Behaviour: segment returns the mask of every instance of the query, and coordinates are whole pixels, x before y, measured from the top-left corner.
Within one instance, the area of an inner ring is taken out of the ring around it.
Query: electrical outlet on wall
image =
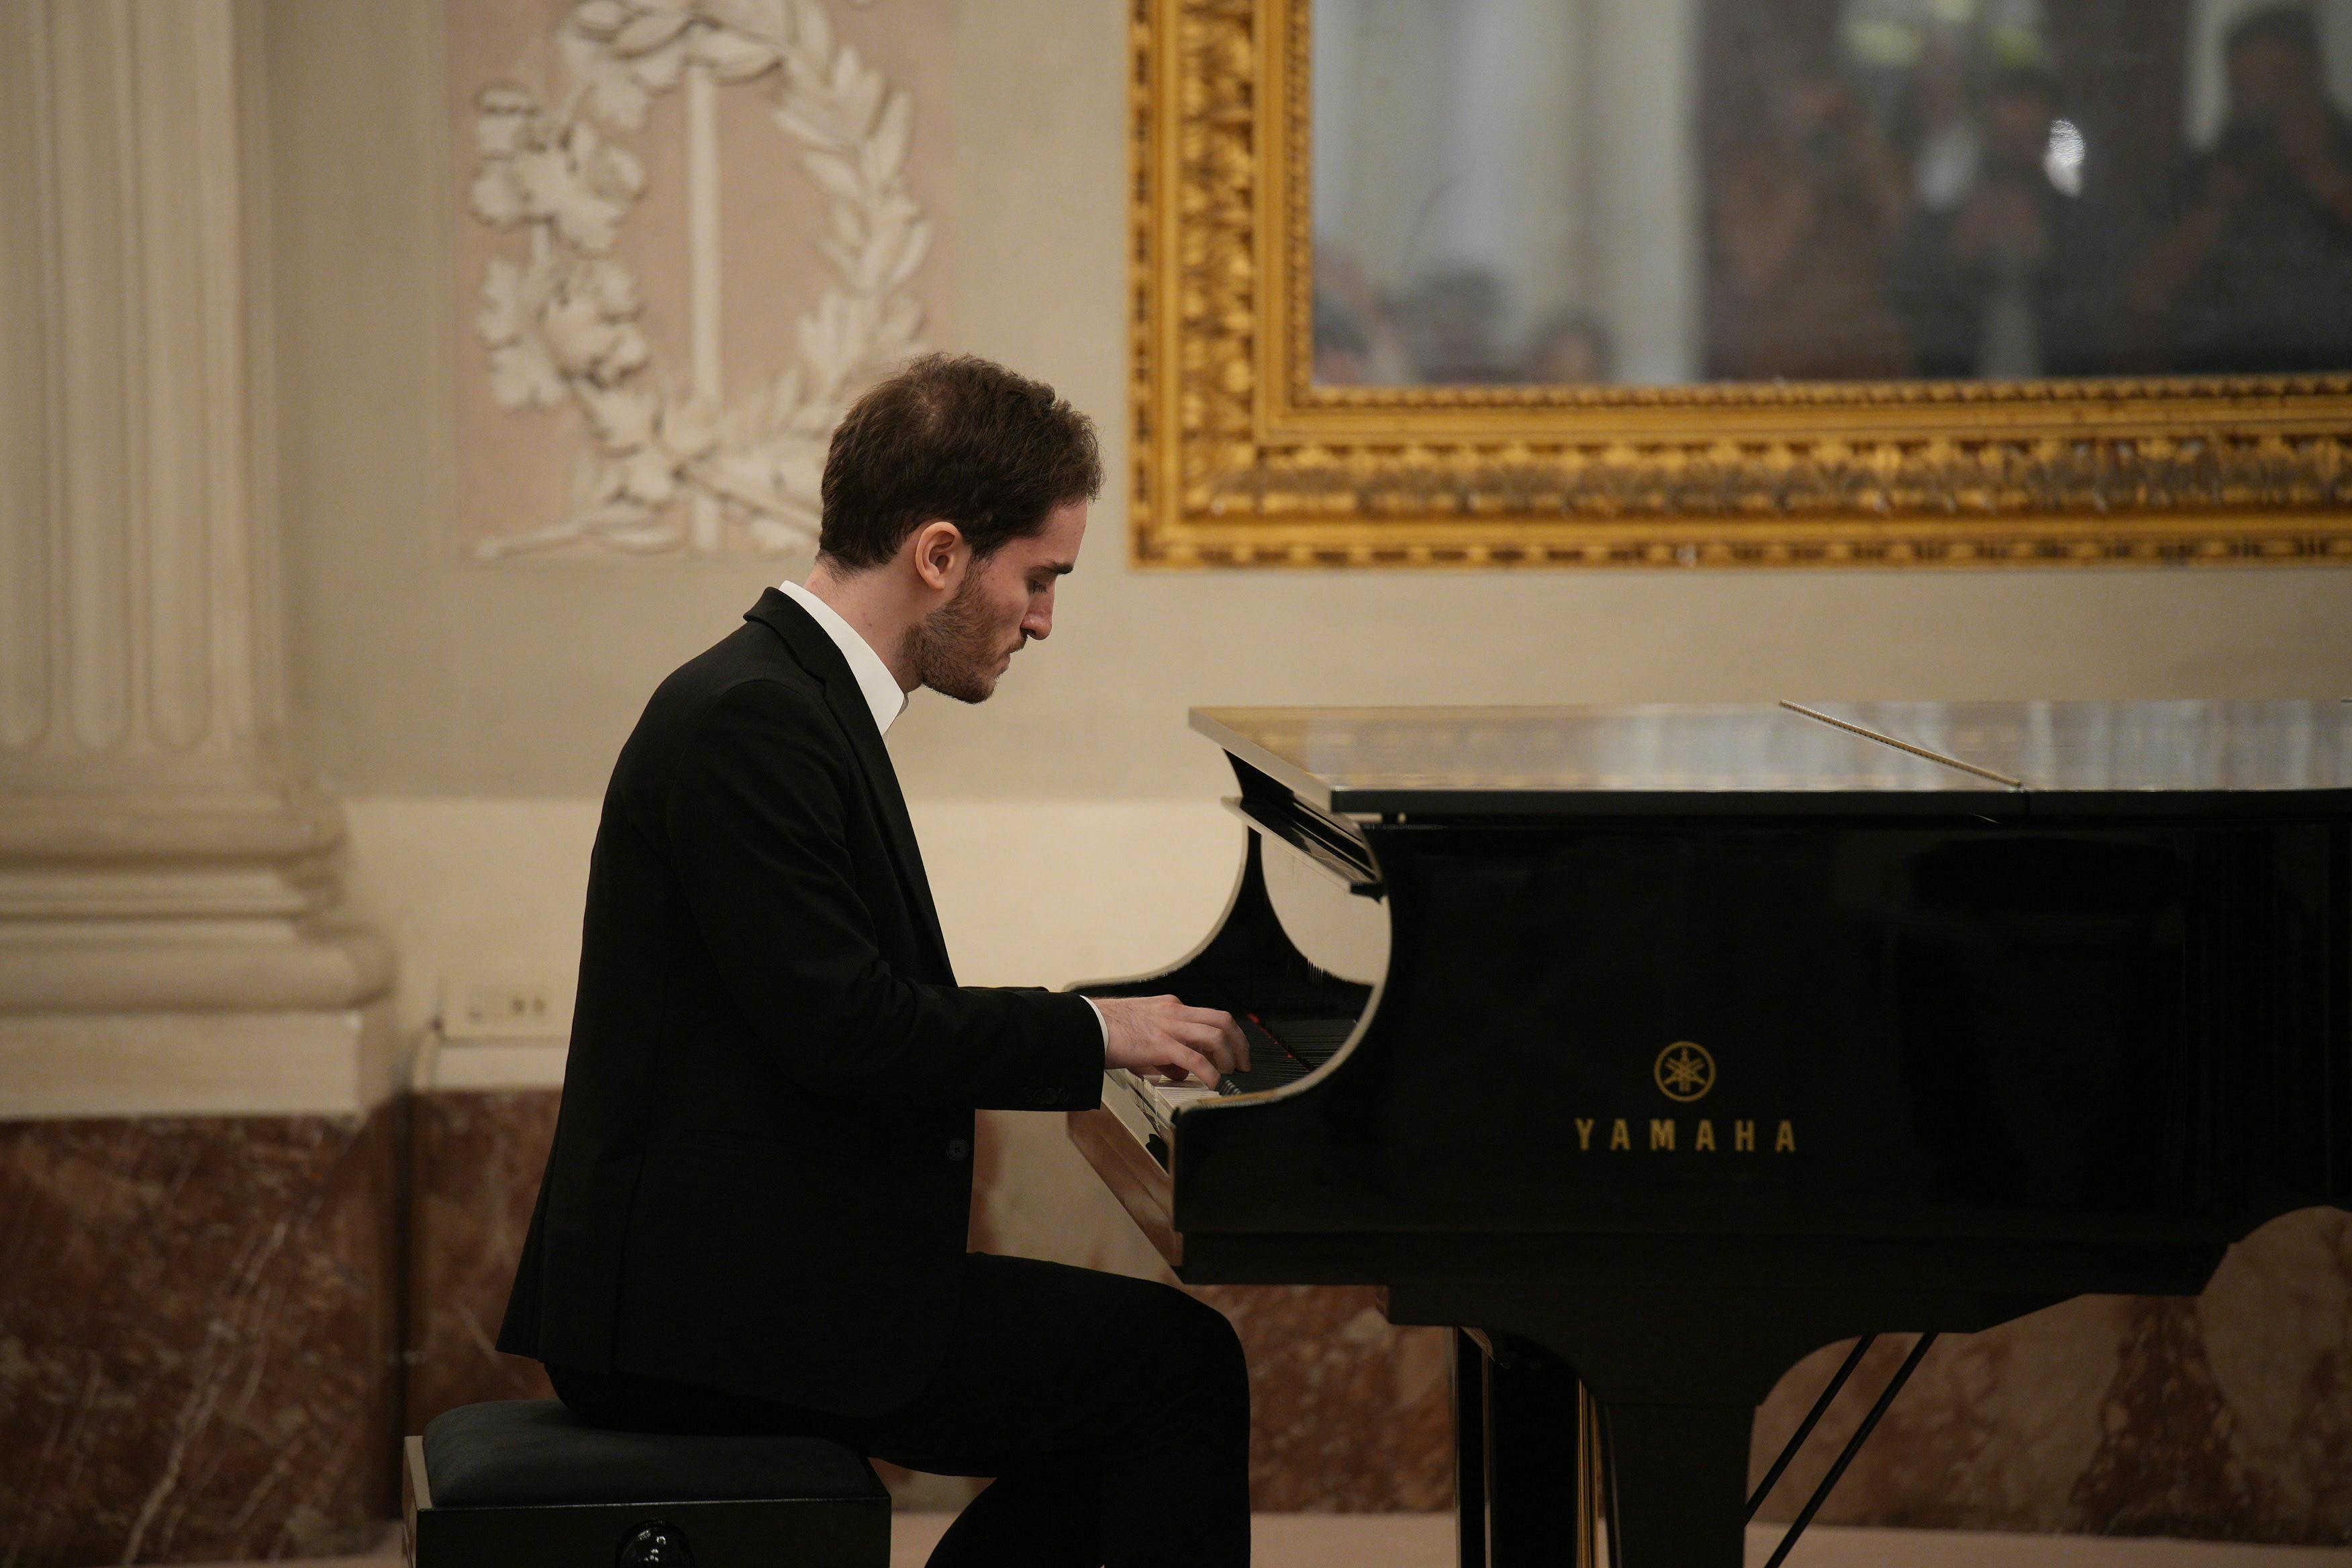
[[[573,992],[570,982],[531,970],[500,970],[475,972],[453,971],[442,976],[440,1020],[442,1036],[448,1040],[562,1037],[570,1033]]]

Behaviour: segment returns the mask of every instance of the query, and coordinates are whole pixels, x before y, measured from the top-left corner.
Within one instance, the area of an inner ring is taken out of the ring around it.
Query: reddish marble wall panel
[[[405,1430],[414,1434],[447,1408],[485,1400],[553,1396],[539,1363],[498,1352],[494,1347],[553,1133],[560,1094],[552,1089],[487,1092],[439,1091],[417,1095],[411,1102],[411,1225]]]
[[[2280,1218],[2233,1249],[2199,1299],[2083,1298],[1982,1333],[1939,1340],[1820,1516],[1827,1522],[1929,1528],[2067,1532],[2320,1544],[2352,1543],[2352,1215],[2318,1209]],[[1881,1340],[1763,1512],[1768,1521],[1791,1518],[1910,1346],[1907,1335]],[[1849,1348],[1828,1346],[1791,1372],[1759,1411],[1753,1469],[1758,1479]]]
[[[370,1541],[394,1506],[397,1375],[398,1116],[387,1110],[368,1120],[285,1117],[68,1121],[0,1123],[0,1542],[16,1568],[319,1554],[352,1550]]]
[[[1193,1292],[1232,1319],[1247,1352],[1252,1396],[1251,1495],[1260,1511],[1383,1512],[1449,1509],[1454,1501],[1449,1335],[1441,1329],[1391,1327],[1381,1314],[1371,1288],[1280,1287],[1206,1287]]]

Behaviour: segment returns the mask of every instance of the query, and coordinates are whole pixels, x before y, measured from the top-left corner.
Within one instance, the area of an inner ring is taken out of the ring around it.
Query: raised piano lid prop
[[[1741,1559],[1753,1408],[1787,1368],[1822,1343],[1877,1331],[1969,1332],[2082,1293],[2196,1294],[2231,1243],[2277,1215],[2352,1195],[2352,706],[2332,702],[1831,703],[1715,707],[1194,710],[1192,725],[1228,752],[1250,837],[1228,910],[1197,951],[1164,973],[1077,988],[1095,994],[1174,993],[1244,1018],[1255,1068],[1223,1093],[1107,1075],[1103,1109],[1072,1116],[1071,1137],[1184,1280],[1379,1285],[1392,1322],[1454,1326],[1464,1564],[1592,1563],[1602,1518],[1617,1568],[1736,1568]]]

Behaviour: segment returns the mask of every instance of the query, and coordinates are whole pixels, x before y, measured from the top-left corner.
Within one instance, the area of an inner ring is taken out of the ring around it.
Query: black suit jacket
[[[580,985],[559,1124],[498,1346],[543,1362],[740,1390],[794,1405],[866,1416],[890,1409],[917,1393],[941,1360],[968,1229],[974,1108],[1078,1110],[1097,1104],[1103,1053],[1096,1013],[1077,995],[956,987],[902,796],[870,710],[840,650],[801,606],[771,589],[735,632],[663,682],[622,751],[605,798],[590,871]]]

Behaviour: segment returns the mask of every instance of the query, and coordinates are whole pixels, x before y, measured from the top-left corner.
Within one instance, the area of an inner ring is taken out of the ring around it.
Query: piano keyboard
[[[1333,1056],[1354,1030],[1355,1018],[1257,1014],[1244,1010],[1234,1014],[1249,1043],[1252,1065],[1248,1071],[1224,1076],[1217,1092],[1225,1095],[1259,1092],[1302,1079]]]
[[[1264,1014],[1243,1008],[1229,1008],[1249,1042],[1252,1065],[1247,1072],[1225,1075],[1213,1091],[1192,1080],[1171,1086],[1144,1079],[1121,1068],[1106,1072],[1105,1103],[1164,1163],[1175,1110],[1196,1100],[1265,1092],[1304,1079],[1337,1053],[1354,1030],[1357,1019],[1347,1016]]]

